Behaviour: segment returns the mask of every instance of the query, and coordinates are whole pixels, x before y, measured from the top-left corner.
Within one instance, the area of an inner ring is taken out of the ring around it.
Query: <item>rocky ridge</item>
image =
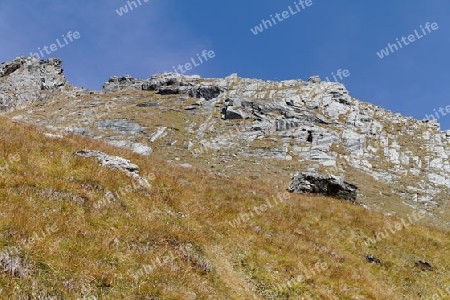
[[[205,157],[212,155],[225,164],[251,158],[261,161],[285,161],[298,171],[304,165],[330,175],[347,176],[353,170],[366,174],[376,182],[383,183],[408,206],[414,209],[427,209],[430,213],[447,208],[450,183],[450,131],[441,131],[437,122],[423,121],[395,114],[378,106],[352,98],[343,84],[322,81],[316,75],[307,81],[289,80],[278,82],[241,78],[234,74],[222,79],[205,78],[169,73],[155,75],[148,79],[136,79],[130,76],[112,77],[104,84],[102,92],[92,92],[79,95],[64,105],[64,109],[51,120],[36,116],[39,109],[30,105],[39,99],[43,85],[37,85],[36,74],[26,70],[48,70],[46,74],[39,71],[47,86],[67,97],[59,60],[36,61],[22,58],[26,63],[5,68],[5,63],[0,68],[4,75],[0,79],[27,74],[21,82],[38,95],[35,99],[12,98],[2,103],[15,119],[27,121],[68,132],[104,139],[117,146],[127,147],[144,155],[165,155],[169,149],[174,149],[189,162],[188,157]],[[9,80],[7,84],[0,82],[2,91],[14,91],[18,82]],[[56,109],[58,98],[54,96],[52,104]],[[380,196],[386,192],[380,188]]]
[[[45,60],[39,60],[34,57],[19,57],[10,62],[4,62],[0,64],[0,112],[8,112],[27,107],[35,102],[48,99],[52,92],[58,91],[74,97],[80,95],[87,90],[79,88],[72,88],[63,74],[62,63],[61,59],[52,58]]]
[[[448,160],[450,152],[450,131],[440,131],[438,123],[431,121],[422,121],[396,114],[371,104],[363,102],[351,97],[345,87],[339,83],[322,82],[317,77],[313,77],[307,82],[296,80],[277,82],[238,78],[235,74],[223,79],[202,79],[196,76],[187,77],[176,74],[160,74],[146,80],[139,81],[127,79],[130,85],[121,85],[121,89],[129,88],[155,91],[159,94],[189,94],[190,97],[199,98],[195,106],[186,107],[187,110],[198,110],[202,113],[211,113],[212,108],[220,109],[222,120],[246,120],[246,122],[237,126],[234,133],[208,136],[200,130],[191,145],[201,145],[198,155],[208,150],[229,149],[240,149],[239,154],[268,158],[288,160],[296,159],[312,161],[329,168],[329,173],[345,174],[346,167],[351,166],[362,170],[376,179],[390,184],[407,180],[417,184],[399,186],[396,191],[404,198],[428,206],[439,206],[436,196],[446,197],[447,193],[440,195],[442,188],[448,189],[450,185],[450,166]],[[263,140],[270,137],[277,140],[277,147],[255,149],[249,146],[256,140]],[[109,82],[104,85],[104,92],[110,92]]]

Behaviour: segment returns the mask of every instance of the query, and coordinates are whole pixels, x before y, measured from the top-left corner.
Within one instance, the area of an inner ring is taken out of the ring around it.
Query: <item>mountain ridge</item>
[[[169,73],[155,75],[148,79],[136,79],[130,76],[112,77],[104,84],[102,91],[91,91],[71,86],[65,78],[60,60],[37,61],[31,58],[0,64],[0,100],[3,110],[0,120],[0,241],[0,298],[39,299],[407,299],[443,299],[449,295],[449,230],[448,172],[449,138],[436,122],[413,120],[351,97],[343,85],[325,82],[314,76],[307,81],[291,80],[278,82],[241,78],[236,75],[215,79]],[[299,172],[307,178],[321,172],[328,184],[348,186],[349,202],[319,195],[288,192],[289,183],[307,192],[319,187],[297,180]]]
[[[264,168],[276,169],[275,164],[282,164],[287,171],[278,170],[286,182],[297,172],[311,168],[326,174],[343,175],[362,188],[359,199],[369,207],[377,207],[393,194],[401,204],[415,210],[424,209],[438,222],[449,225],[448,202],[450,183],[450,130],[441,131],[436,121],[418,120],[393,113],[380,107],[351,97],[343,84],[322,81],[317,75],[305,80],[268,81],[238,77],[236,73],[224,78],[202,78],[197,75],[182,75],[174,73],[157,74],[147,79],[136,79],[130,76],[112,76],[103,86],[102,91],[90,91],[73,87],[65,80],[60,61],[51,59],[43,61],[21,57],[6,65],[10,68],[0,67],[7,70],[0,80],[0,86],[9,79],[6,89],[11,89],[15,81],[30,78],[36,82],[36,65],[40,65],[40,82],[45,83],[36,94],[43,90],[46,97],[37,97],[5,110],[16,121],[23,120],[52,129],[104,140],[115,146],[125,147],[143,155],[167,155],[168,160],[180,159],[186,163],[207,168],[222,165],[225,174],[237,173],[253,164],[262,164]],[[3,107],[14,102],[2,96]],[[31,76],[23,76],[27,69]],[[210,161],[197,163],[202,158]],[[239,170],[233,170],[233,163]],[[17,60],[22,64],[17,67]],[[378,185],[383,187],[376,191]]]

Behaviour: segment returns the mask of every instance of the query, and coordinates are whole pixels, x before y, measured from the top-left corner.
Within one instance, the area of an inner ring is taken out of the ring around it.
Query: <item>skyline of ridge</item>
[[[55,57],[63,59],[67,78],[74,85],[97,90],[112,76],[130,75],[137,78],[148,78],[154,74],[174,71],[173,66],[185,65],[194,59],[198,66],[193,65],[184,74],[221,78],[237,72],[241,77],[275,81],[293,79],[306,80],[315,75],[332,80],[339,70],[347,70],[350,75],[339,79],[356,98],[417,119],[435,116],[443,130],[450,129],[450,120],[446,108],[449,104],[446,88],[446,66],[447,54],[450,49],[448,14],[450,10],[450,3],[441,0],[398,2],[379,1],[375,3],[363,3],[352,0],[341,2],[311,0],[305,1],[283,0],[275,3],[270,1],[226,2],[210,2],[200,0],[195,3],[181,3],[171,0],[98,1],[94,3],[86,0],[61,3],[55,0],[39,3],[26,0],[25,4],[7,0],[0,3],[0,40],[3,46],[0,50],[0,61],[11,61],[16,57],[39,53],[46,45],[52,53],[43,52],[46,58]],[[438,29],[410,42],[409,37],[416,31],[421,35],[428,24],[438,24]],[[196,56],[204,51],[214,51],[214,58],[199,64]],[[79,32],[79,38],[65,41],[69,32]],[[266,26],[255,36],[255,26],[263,25],[264,20]],[[390,55],[380,58],[378,54],[387,49]],[[129,12],[120,14],[116,11],[126,6]]]

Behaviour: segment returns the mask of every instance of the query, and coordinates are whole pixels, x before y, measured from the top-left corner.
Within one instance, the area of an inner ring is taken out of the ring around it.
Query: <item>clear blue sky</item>
[[[215,57],[186,73],[210,77],[223,77],[236,72],[239,76],[271,80],[300,79],[306,80],[312,75],[332,78],[331,72],[347,69],[351,75],[340,81],[346,85],[352,96],[402,114],[421,119],[439,109],[450,105],[450,98],[447,89],[449,79],[450,27],[450,0],[379,0],[375,1],[351,0],[312,0],[312,5],[289,17],[255,36],[250,29],[260,24],[262,19],[268,20],[270,15],[287,11],[290,5],[295,13],[295,0],[232,0],[228,1],[196,0],[189,1],[171,0],[139,0],[138,7],[120,16],[115,10],[128,4],[126,0],[48,0],[44,1],[26,0],[1,0],[0,5],[0,61],[8,61],[52,44],[59,38],[63,45],[62,35],[70,31],[78,31],[82,37],[45,56],[62,58],[66,76],[72,84],[98,90],[109,77],[129,74],[138,78],[147,78],[156,73],[173,71],[172,66],[186,63],[204,50],[214,50]],[[414,33],[416,29],[423,37],[381,59],[375,53],[404,37]],[[429,22],[437,22],[439,28],[424,36],[419,28]],[[450,129],[450,116],[439,113],[441,129]]]

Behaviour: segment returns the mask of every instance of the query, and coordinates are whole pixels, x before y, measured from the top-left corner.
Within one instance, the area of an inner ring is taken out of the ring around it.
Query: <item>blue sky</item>
[[[138,7],[120,16],[115,10],[127,5],[127,0],[94,0],[61,1],[1,0],[0,5],[0,61],[8,61],[22,55],[26,56],[54,43],[69,31],[78,31],[81,37],[44,57],[62,57],[66,76],[73,85],[99,90],[108,77],[129,74],[138,78],[147,78],[156,73],[173,71],[172,67],[189,62],[204,50],[214,50],[215,57],[187,72],[205,77],[223,77],[236,72],[239,76],[270,80],[301,79],[306,80],[313,75],[332,78],[332,73],[347,69],[351,75],[341,80],[352,96],[404,115],[421,119],[442,107],[444,114],[438,113],[442,129],[450,129],[450,115],[444,111],[450,100],[447,90],[450,43],[450,4],[449,0],[382,0],[372,1],[350,0],[312,0],[312,5],[301,10],[255,36],[250,30],[272,15],[294,8],[298,0],[231,0],[227,1],[195,0],[191,1],[169,0],[139,0]],[[405,36],[413,34],[416,29],[422,37],[381,59],[376,53]],[[436,22],[439,28],[423,36],[421,29],[428,22]]]

